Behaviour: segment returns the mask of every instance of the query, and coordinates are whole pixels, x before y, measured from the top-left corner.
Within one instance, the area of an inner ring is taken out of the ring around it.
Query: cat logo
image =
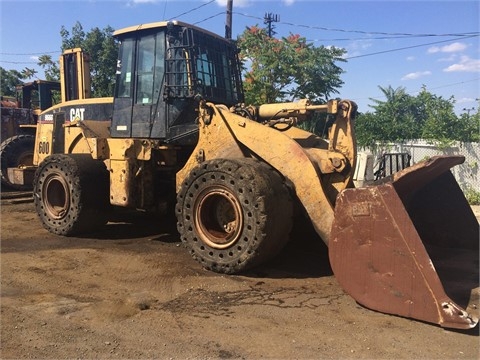
[[[71,122],[78,121],[82,121],[84,120],[84,116],[85,108],[73,108],[71,109],[70,110],[70,120]]]

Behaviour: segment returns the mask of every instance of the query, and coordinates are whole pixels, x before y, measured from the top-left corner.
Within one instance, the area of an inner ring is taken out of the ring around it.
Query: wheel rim
[[[51,217],[55,219],[59,219],[63,218],[66,214],[70,203],[70,198],[68,189],[68,185],[63,177],[56,175],[51,175],[45,180],[42,191],[43,195],[43,202],[47,212],[49,213]]]
[[[223,249],[230,247],[237,241],[240,235],[243,224],[243,215],[241,206],[237,198],[231,192],[226,189],[216,187],[212,187],[203,190],[199,195],[194,205],[194,224],[199,235],[202,241],[212,248]]]

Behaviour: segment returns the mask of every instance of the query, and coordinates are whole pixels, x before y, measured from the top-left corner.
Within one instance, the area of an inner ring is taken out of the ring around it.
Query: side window
[[[163,32],[158,34],[143,37],[138,41],[137,60],[137,85],[136,104],[148,104],[155,103],[158,101],[164,74],[164,53],[165,49]]]
[[[188,50],[180,40],[172,36],[167,38],[166,73],[166,94],[170,97],[185,97],[191,95],[192,86],[191,82],[192,60]]]
[[[123,98],[127,98],[131,97],[132,81],[133,57],[133,53],[135,41],[132,39],[126,39],[121,43],[119,57],[117,61],[117,69],[116,73],[117,77],[117,92],[116,97]]]
[[[165,36],[163,32],[157,34],[156,41],[155,61],[154,82],[154,92],[153,96],[154,96],[153,102],[156,103],[159,99],[160,94],[164,80],[165,76]]]
[[[153,83],[155,39],[153,35],[151,36],[141,38],[138,42],[137,63],[137,83],[136,104],[147,104],[152,103],[153,93]]]
[[[228,59],[225,54],[221,54],[221,66],[222,82],[223,82],[226,95],[229,99],[235,99],[236,95],[233,88],[232,83],[233,77],[230,70],[231,70],[232,65],[233,67],[235,65],[229,63]]]
[[[206,51],[197,57],[197,76],[204,86],[216,86],[214,64],[209,60]]]
[[[196,75],[200,86],[203,87],[203,93],[207,98],[214,99],[218,99],[219,101],[234,102],[236,95],[234,91],[232,82],[233,80],[231,72],[231,68],[234,64],[230,63],[227,56],[229,49],[220,44],[213,41],[208,42],[208,38],[201,38],[200,45],[196,59]]]

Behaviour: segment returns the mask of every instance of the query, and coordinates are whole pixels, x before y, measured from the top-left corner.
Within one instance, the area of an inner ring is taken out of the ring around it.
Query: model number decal
[[[39,141],[38,150],[39,154],[49,154],[50,148],[50,143],[48,142],[41,141],[40,143]]]

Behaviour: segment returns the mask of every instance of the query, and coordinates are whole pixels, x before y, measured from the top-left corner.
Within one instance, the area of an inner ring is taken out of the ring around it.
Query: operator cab
[[[217,35],[187,24],[176,22],[162,22],[136,26],[116,31],[114,35],[120,43],[116,75],[116,88],[114,96],[114,107],[111,131],[111,136],[115,138],[148,138],[164,140],[166,143],[191,144],[196,143],[198,127],[195,122],[198,98],[229,106],[243,102],[240,70],[236,46],[230,41]]]

